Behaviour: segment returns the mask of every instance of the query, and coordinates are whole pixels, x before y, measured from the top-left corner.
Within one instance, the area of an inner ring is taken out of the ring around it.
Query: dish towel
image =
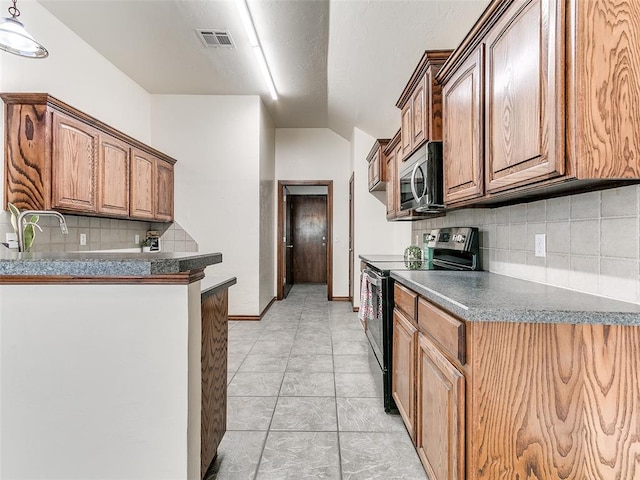
[[[374,298],[372,281],[367,272],[362,272],[361,279],[361,283],[360,306],[358,316],[364,327],[367,331],[367,322],[372,321],[377,317],[381,319],[383,314],[383,308],[382,289],[377,287],[377,293]]]
[[[366,322],[373,317],[373,307],[372,288],[370,278],[366,272],[362,272],[361,277],[360,307],[358,312],[358,316],[366,331]]]

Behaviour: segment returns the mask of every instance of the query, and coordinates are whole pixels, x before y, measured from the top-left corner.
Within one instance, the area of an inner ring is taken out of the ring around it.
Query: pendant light
[[[17,0],[12,0],[13,5],[8,10],[11,17],[4,17],[0,19],[0,49],[20,56],[35,58],[44,58],[48,56],[48,51],[29,34],[22,23],[16,19],[20,16],[20,12],[16,6]]]

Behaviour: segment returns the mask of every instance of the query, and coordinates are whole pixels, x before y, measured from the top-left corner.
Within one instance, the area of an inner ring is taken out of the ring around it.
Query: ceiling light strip
[[[260,44],[246,0],[236,0],[236,4],[238,8],[242,22],[247,33],[250,46],[253,48],[256,59],[260,68],[261,72],[269,90],[269,92],[273,100],[277,100],[278,98],[277,91],[267,62]]]

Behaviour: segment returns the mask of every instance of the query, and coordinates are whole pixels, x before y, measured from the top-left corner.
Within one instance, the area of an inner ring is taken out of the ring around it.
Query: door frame
[[[355,193],[354,186],[354,179],[355,173],[353,171],[349,181],[349,301],[352,306],[352,310],[354,307],[354,303],[353,299],[354,295],[354,283],[353,279],[354,263],[354,205],[355,199],[353,198]]]
[[[326,252],[327,270],[327,298],[329,301],[333,300],[333,191],[333,180],[278,180],[277,187],[278,191],[277,202],[277,279],[277,294],[276,299],[283,300],[283,290],[285,266],[284,263],[285,259],[284,250],[285,246],[283,240],[285,234],[284,229],[284,197],[283,192],[285,187],[292,186],[327,186],[327,248]]]

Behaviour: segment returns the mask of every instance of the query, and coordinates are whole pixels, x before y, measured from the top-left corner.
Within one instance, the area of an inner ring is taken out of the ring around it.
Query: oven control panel
[[[439,249],[446,249],[467,252],[473,251],[478,248],[478,232],[477,228],[471,227],[447,227],[433,230],[424,236],[424,240],[428,248]]]

